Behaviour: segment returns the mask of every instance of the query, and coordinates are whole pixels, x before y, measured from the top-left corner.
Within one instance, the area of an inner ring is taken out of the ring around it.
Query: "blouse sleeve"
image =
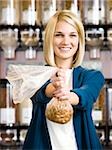
[[[81,80],[83,81],[79,83],[81,83],[80,86],[81,87],[75,88],[72,90],[71,91],[76,93],[79,97],[79,103],[76,107],[75,105],[76,108],[85,110],[89,107],[88,106],[91,108],[92,107],[94,102],[96,102],[98,96],[102,87],[103,87],[105,79],[104,81],[104,77],[100,71],[92,70],[87,70],[83,72],[79,79],[80,80]]]

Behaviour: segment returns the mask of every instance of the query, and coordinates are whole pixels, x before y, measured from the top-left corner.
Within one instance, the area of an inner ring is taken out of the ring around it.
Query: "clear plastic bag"
[[[32,65],[20,65],[22,64],[16,65],[11,65],[11,63],[8,67],[7,75],[6,77],[12,85],[13,87],[13,100],[15,104],[20,103],[25,100],[30,99],[41,86],[44,85],[47,80],[49,80],[53,73],[55,73],[57,68],[55,67],[46,66]]]

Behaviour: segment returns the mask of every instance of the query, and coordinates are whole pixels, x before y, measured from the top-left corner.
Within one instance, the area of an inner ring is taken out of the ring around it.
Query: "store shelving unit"
[[[8,24],[0,24],[0,31],[10,29],[15,30],[13,29],[18,29],[18,45],[15,52],[21,57],[21,54],[22,56],[26,49],[26,48],[23,44],[22,46],[21,35],[21,31],[32,29],[34,30],[38,28],[40,32],[39,33],[39,40],[36,48],[38,52],[39,51],[42,51],[43,43],[43,37],[44,25],[40,24],[40,25],[35,24],[35,25],[24,24],[20,23],[21,24],[6,25]],[[100,123],[98,124],[100,125],[96,125],[96,128],[98,132],[103,131],[104,133],[104,139],[102,142],[102,144],[108,146],[110,143],[110,132],[112,129],[112,122],[110,123],[108,116],[109,115],[108,108],[108,89],[109,87],[112,83],[112,78],[108,78],[110,79],[105,79],[105,88],[106,92],[105,99],[105,113],[106,115],[105,120]],[[21,130],[26,130],[28,129],[28,125],[23,125],[19,123],[16,123],[12,125],[6,125],[0,124],[0,133],[1,131],[12,130],[12,131],[15,130],[16,132],[16,141],[13,143],[12,144],[8,143],[0,143],[0,149],[5,149],[9,148],[10,149],[14,148],[14,149],[21,148],[23,143],[21,142],[20,138],[20,134]],[[101,51],[105,51],[109,50],[108,46],[107,31],[110,29],[112,29],[112,23],[108,23],[102,24],[101,23],[97,24],[91,24],[85,23],[87,24],[84,24],[85,31],[89,30],[102,28],[104,29],[104,33],[103,48]],[[0,80],[5,79],[7,65],[11,63],[18,64],[18,60],[14,59],[7,59],[3,58],[3,52],[2,48],[0,48]],[[29,63],[31,64],[32,62],[37,64],[38,59],[32,60],[27,60],[25,63],[25,57],[23,61],[25,64]],[[83,1],[81,0],[79,1],[78,1],[81,5],[81,11],[83,11]],[[37,1],[41,3],[43,1],[44,3],[44,0],[40,1]],[[3,63],[1,60],[4,60]],[[1,69],[4,68],[3,70]],[[64,3],[64,1],[62,2]],[[71,0],[70,2],[72,2]],[[62,5],[64,6],[64,4]],[[60,7],[61,9],[61,6]],[[40,13],[41,15],[41,12]],[[1,58],[2,56],[2,59]]]

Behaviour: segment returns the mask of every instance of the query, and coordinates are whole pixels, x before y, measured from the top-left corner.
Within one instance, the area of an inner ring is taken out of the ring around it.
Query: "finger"
[[[58,90],[54,91],[54,95],[58,97],[63,96],[67,95],[66,94],[66,92],[60,89],[56,89]]]
[[[56,76],[65,76],[65,69],[59,69],[56,74]]]

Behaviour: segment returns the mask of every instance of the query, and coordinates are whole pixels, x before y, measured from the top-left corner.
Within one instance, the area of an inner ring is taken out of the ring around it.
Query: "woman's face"
[[[55,56],[55,60],[70,60],[71,62],[73,61],[73,57],[76,52],[78,48],[78,40],[79,42],[78,34],[77,30],[71,25],[68,23],[64,21],[59,21],[56,26],[56,27],[53,40],[53,45]]]

